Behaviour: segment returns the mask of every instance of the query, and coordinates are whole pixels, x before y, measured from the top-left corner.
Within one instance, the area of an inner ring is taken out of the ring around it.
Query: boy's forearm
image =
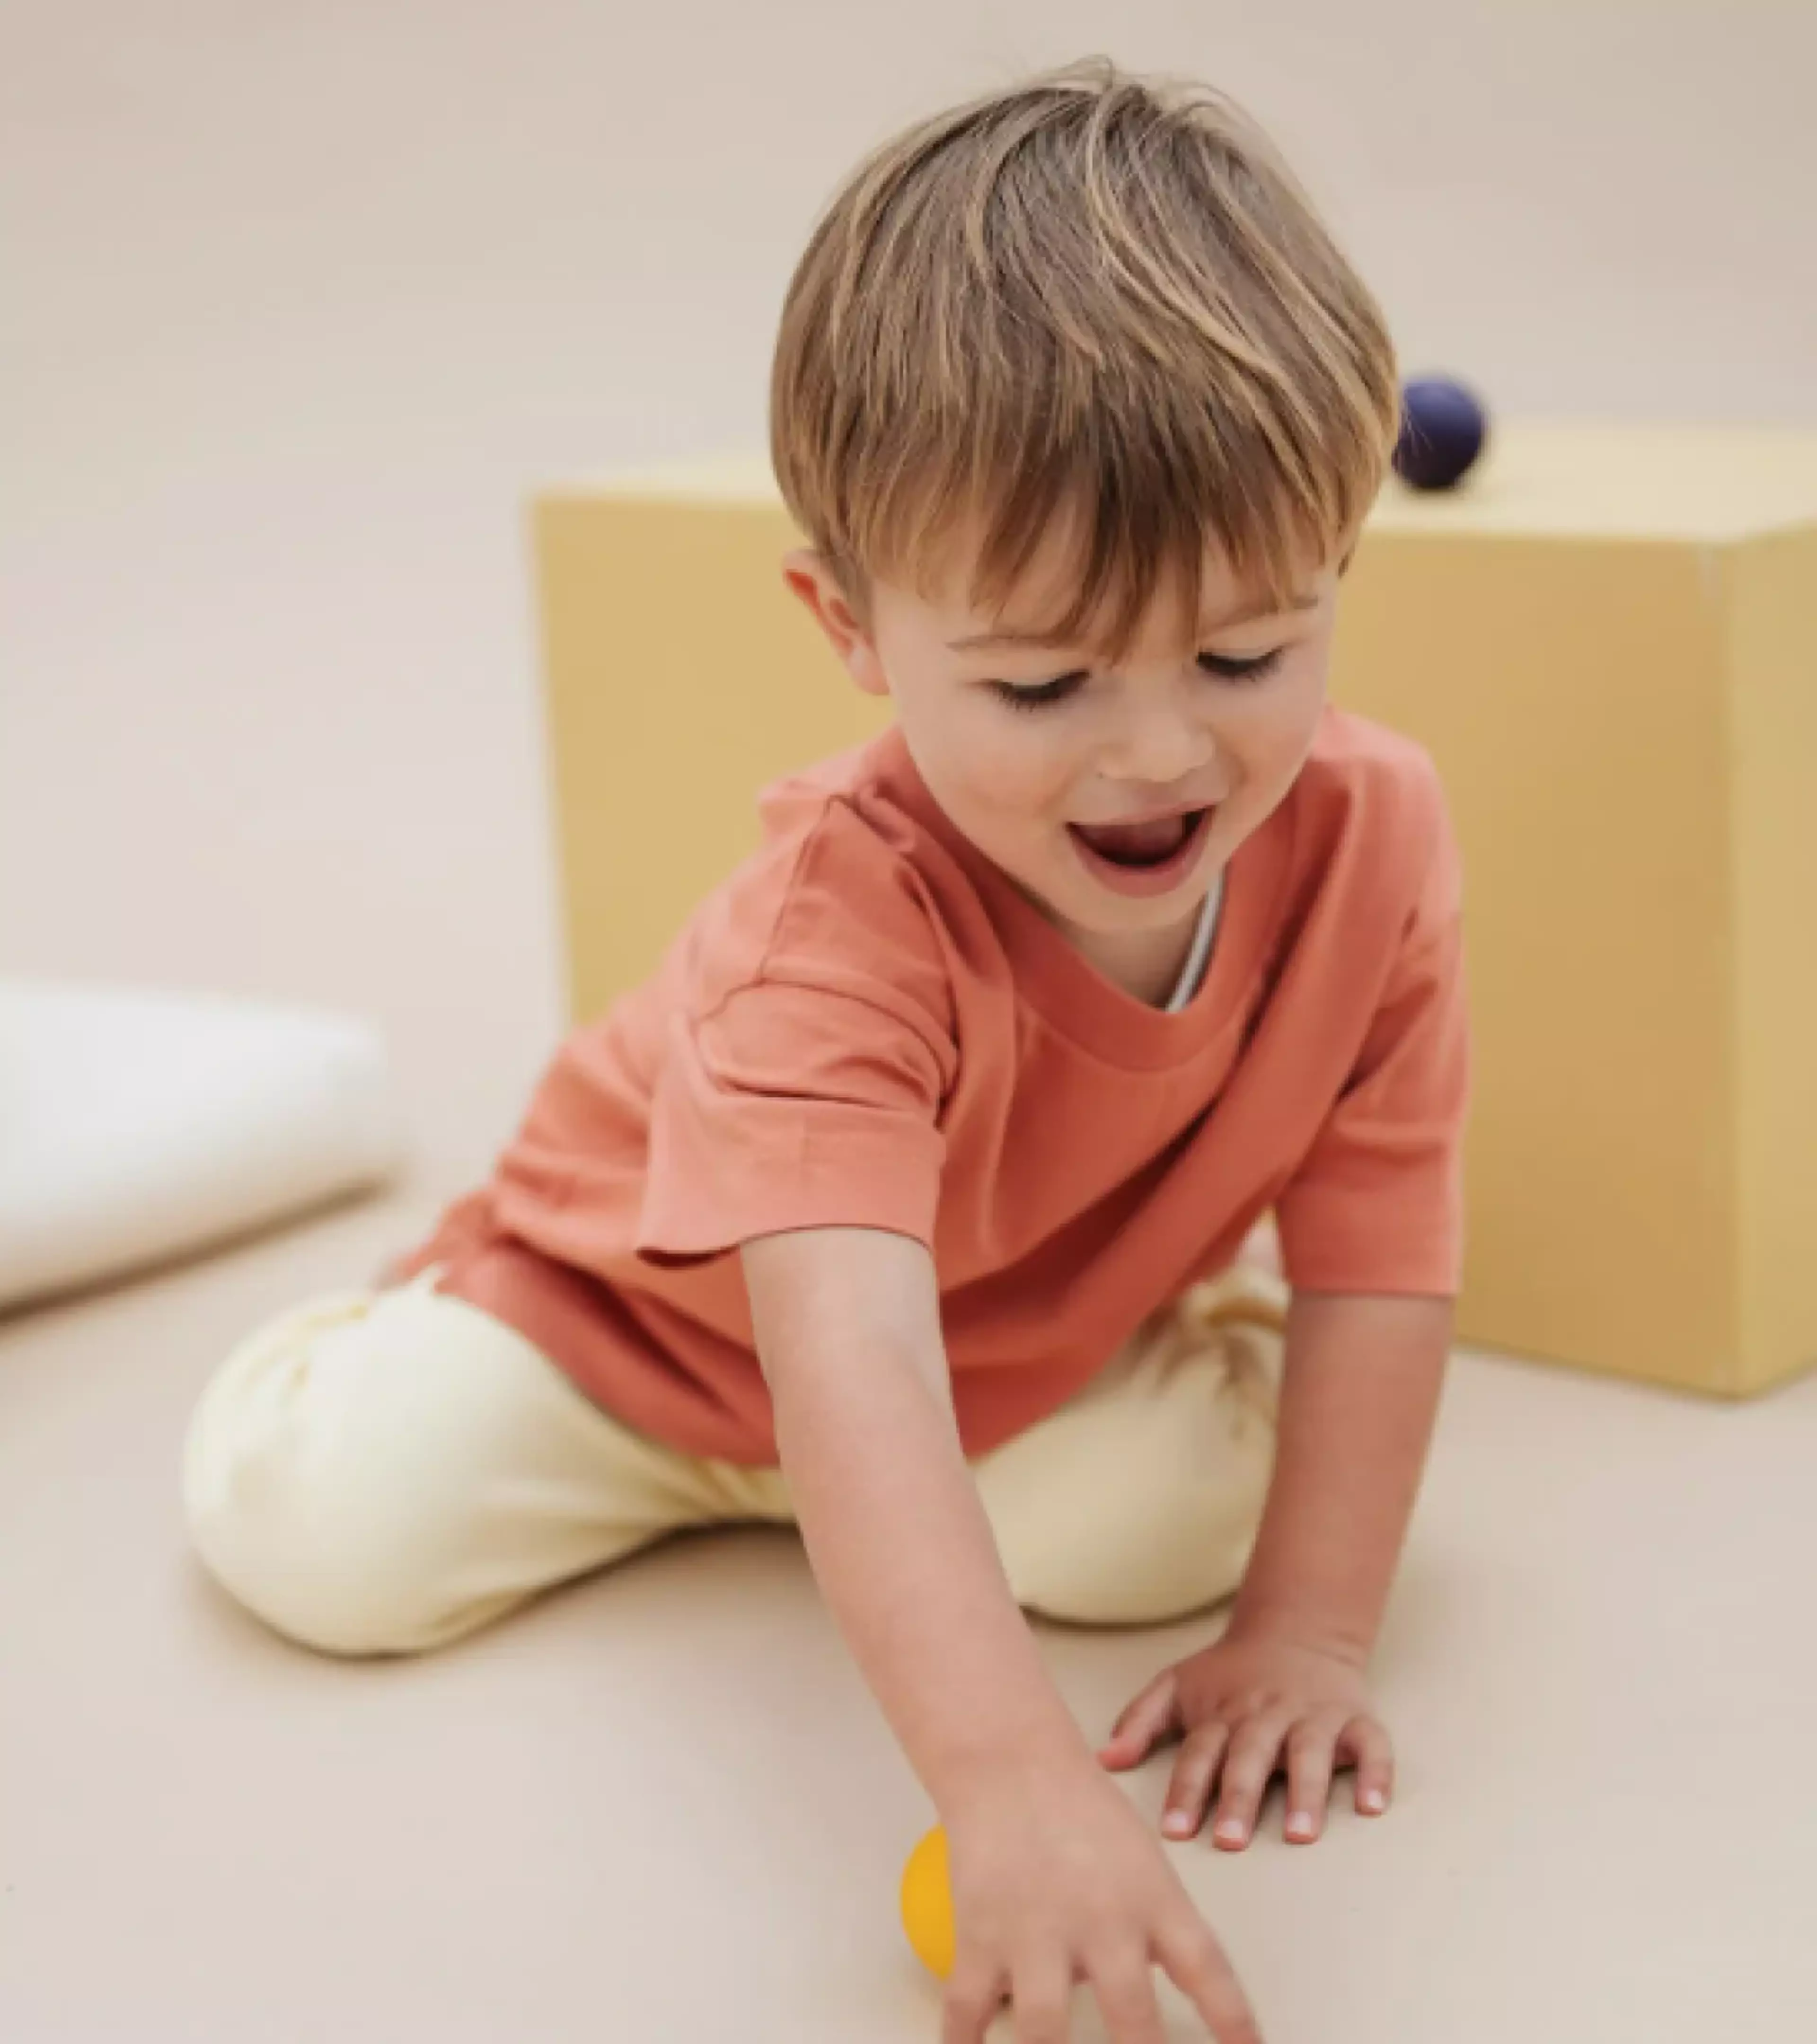
[[[1453,1324],[1450,1302],[1427,1299],[1307,1295],[1296,1299],[1289,1316],[1276,1470],[1254,1552],[1232,1617],[1233,1631],[1287,1634],[1364,1661],[1373,1650],[1417,1495],[1438,1411]]]
[[[781,1454],[816,1575],[840,1628],[924,1785],[941,1811],[982,1775],[1074,1758],[1089,1766],[1090,1751],[1046,1671],[1003,1574],[992,1534],[937,1380],[944,1359],[871,1355],[857,1369],[851,1358],[794,1358],[772,1376]]]

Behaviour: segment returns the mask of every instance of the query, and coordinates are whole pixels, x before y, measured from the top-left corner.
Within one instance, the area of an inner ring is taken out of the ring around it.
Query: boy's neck
[[[1204,902],[1201,897],[1178,924],[1162,929],[1127,932],[1096,932],[1078,929],[1044,911],[1073,947],[1100,974],[1135,999],[1153,1008],[1166,1008],[1174,994],[1190,955]]]

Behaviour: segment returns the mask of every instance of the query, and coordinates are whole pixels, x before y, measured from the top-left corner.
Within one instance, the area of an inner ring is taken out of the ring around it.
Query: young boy
[[[1088,1979],[1124,2044],[1162,2035],[1151,1968],[1166,1968],[1226,2044],[1257,2036],[1240,1990],[1158,1845],[1105,1774],[1179,1739],[1164,1831],[1243,1846],[1273,1773],[1287,1773],[1289,1838],[1318,1836],[1335,1769],[1354,1766],[1359,1810],[1386,1808],[1392,1762],[1365,1678],[1438,1404],[1459,1252],[1458,1151],[1466,1066],[1456,863],[1434,773],[1416,748],[1325,706],[1337,582],[1380,480],[1396,419],[1396,368],[1378,310],[1262,137],[1217,96],[1146,86],[1101,66],[1003,93],[925,124],[880,152],[834,201],[793,281],[774,367],[774,460],[808,545],[785,571],[858,686],[893,702],[890,734],[773,793],[765,847],[700,910],[653,981],[562,1049],[490,1184],[454,1208],[390,1288],[308,1304],[256,1334],[228,1362],[194,1420],[186,1481],[195,1541],[219,1580],[277,1629],[331,1653],[425,1649],[686,1526],[798,1521],[828,1601],[948,1830],[961,1943],[946,2037],[971,2044],[1006,2000],[1026,2040],[1063,2037],[1073,1985]],[[1225,1636],[1155,1678],[1095,1754],[1062,1705],[1017,1607],[1080,1623],[1177,1619],[1236,1592]],[[1273,1213],[1293,1300],[1238,1252]]]

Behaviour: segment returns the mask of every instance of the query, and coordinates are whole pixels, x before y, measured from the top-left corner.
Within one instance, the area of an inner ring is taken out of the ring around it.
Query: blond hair
[[[1197,613],[1206,550],[1220,548],[1240,578],[1277,597],[1352,539],[1383,478],[1397,415],[1396,364],[1381,311],[1266,136],[1232,102],[1206,87],[1139,81],[1101,61],[990,95],[914,126],[862,164],[821,218],[794,275],[782,317],[772,382],[772,459],[794,519],[859,604],[873,575],[927,590],[962,540],[971,598],[998,610],[1059,517],[1076,548],[1075,600],[1051,628],[1070,640],[1108,616],[1111,644],[1127,640],[1165,582]]]

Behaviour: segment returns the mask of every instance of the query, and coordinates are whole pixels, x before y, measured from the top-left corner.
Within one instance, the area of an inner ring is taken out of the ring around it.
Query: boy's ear
[[[786,585],[809,611],[852,679],[863,692],[877,696],[888,695],[889,686],[867,630],[852,609],[832,570],[824,558],[809,549],[799,549],[786,555],[782,568]]]

